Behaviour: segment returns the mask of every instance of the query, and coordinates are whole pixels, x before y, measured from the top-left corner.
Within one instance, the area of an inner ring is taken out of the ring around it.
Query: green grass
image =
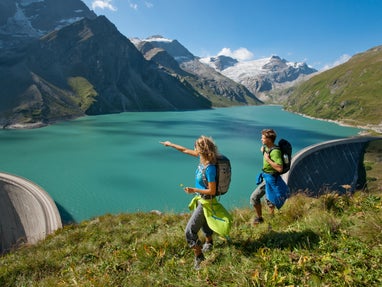
[[[69,84],[75,92],[78,98],[77,100],[78,104],[82,111],[86,112],[87,109],[95,102],[98,95],[91,84],[84,78],[82,77],[72,77],[67,80]]]
[[[1,257],[0,286],[380,286],[382,275],[382,205],[380,194],[361,192],[346,198],[330,195],[317,199],[307,198],[301,195],[291,198],[283,208],[272,218],[265,216],[267,222],[257,227],[252,226],[253,211],[249,209],[233,210],[234,224],[231,235],[233,241],[229,243],[216,237],[214,250],[207,255],[202,269],[198,271],[193,269],[193,255],[186,245],[183,232],[189,215],[166,214],[160,215],[147,213],[107,215],[75,225],[66,226],[36,246],[27,246]]]
[[[293,195],[272,219],[265,209],[265,223],[255,227],[251,224],[255,213],[249,208],[232,210],[234,221],[231,233],[231,243],[215,236],[215,248],[206,255],[206,260],[200,270],[193,270],[193,254],[185,243],[184,230],[190,214],[170,214],[140,213],[107,215],[64,227],[34,246],[26,246],[0,257],[0,286],[187,286],[382,286],[382,182],[380,177],[382,164],[380,158],[381,140],[369,145],[364,164],[368,164],[367,175],[370,182],[369,189],[349,195],[328,194],[319,198],[311,198],[301,194]]]

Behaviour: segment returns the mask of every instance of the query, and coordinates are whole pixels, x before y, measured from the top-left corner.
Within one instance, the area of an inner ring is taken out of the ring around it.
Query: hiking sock
[[[198,270],[199,268],[200,270],[200,265],[205,259],[204,254],[202,253],[200,254],[196,256],[195,255],[194,262],[194,268]]]
[[[211,240],[210,242],[206,242],[203,244],[202,251],[204,253],[212,250],[213,246],[213,242]]]

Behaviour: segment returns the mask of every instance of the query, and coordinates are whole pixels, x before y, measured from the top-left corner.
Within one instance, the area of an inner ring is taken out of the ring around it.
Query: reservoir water
[[[293,145],[293,154],[310,145],[329,140],[357,135],[361,129],[340,126],[334,123],[310,119],[284,111],[280,106],[254,106],[248,107],[221,108],[212,110],[177,112],[154,112],[126,113],[87,117],[38,129],[24,130],[0,130],[1,172],[11,173],[31,180],[45,189],[55,201],[65,222],[86,220],[103,214],[157,210],[165,212],[188,212],[187,206],[192,197],[184,192],[180,185],[193,186],[197,159],[183,154],[158,143],[167,140],[192,148],[196,138],[203,134],[213,137],[220,151],[232,160],[232,181],[229,193],[221,197],[221,202],[229,209],[249,206],[249,196],[255,187],[256,177],[261,168],[260,137],[261,130],[265,128],[274,128],[279,138],[287,138]]]

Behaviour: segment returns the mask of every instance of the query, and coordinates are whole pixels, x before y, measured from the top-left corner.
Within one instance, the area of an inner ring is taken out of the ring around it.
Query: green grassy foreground
[[[382,286],[382,209],[381,194],[369,193],[358,193],[352,197],[329,195],[316,200],[302,196],[294,196],[273,219],[266,217],[266,223],[257,227],[250,225],[254,213],[249,209],[233,211],[234,219],[231,244],[216,238],[214,250],[206,256],[206,262],[202,269],[197,271],[193,270],[193,256],[185,243],[183,232],[188,216],[171,214],[159,215],[146,213],[134,214],[108,215],[76,225],[67,226],[37,245],[23,248],[1,258],[0,275],[0,286]]]
[[[231,243],[215,236],[215,245],[213,250],[206,254],[206,260],[200,270],[193,270],[193,253],[185,244],[184,231],[189,215],[143,213],[112,215],[107,215],[77,224],[66,226],[35,246],[25,246],[0,258],[0,286],[163,286],[382,286],[382,186],[380,177],[382,169],[381,148],[378,155],[368,152],[365,158],[369,186],[368,190],[342,196],[330,194],[317,198],[310,198],[300,194],[290,198],[281,210],[272,218],[265,212],[265,223],[256,227],[251,225],[255,213],[250,208],[233,210],[234,223],[231,234]]]

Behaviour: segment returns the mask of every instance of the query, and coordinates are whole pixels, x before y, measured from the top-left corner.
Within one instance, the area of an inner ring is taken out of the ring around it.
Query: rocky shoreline
[[[48,124],[42,122],[38,122],[36,123],[29,123],[23,124],[19,123],[8,125],[1,127],[4,129],[10,129],[8,130],[17,129],[32,129],[44,127],[48,125]]]
[[[332,120],[328,119],[318,118],[299,113],[294,113],[307,118],[317,120],[325,121],[329,122],[334,123],[341,126],[357,128],[365,130],[360,132],[360,135],[369,135],[371,130],[377,133],[382,134],[382,123],[378,125],[370,125],[372,124],[360,125],[355,123],[354,125],[340,121]]]
[[[371,130],[379,134],[382,134],[382,123],[378,125],[367,124],[365,125],[360,125],[355,122],[355,124],[354,125],[340,121],[332,120],[328,119],[318,118],[295,112],[294,113],[296,114],[306,118],[317,120],[325,121],[337,124],[341,126],[352,127],[361,129],[364,130],[360,132],[360,135],[369,135]],[[63,119],[48,123],[44,122],[28,123],[17,123],[5,125],[2,126],[2,129],[32,129],[44,127],[51,125],[60,121],[64,121],[73,119],[64,118]]]

